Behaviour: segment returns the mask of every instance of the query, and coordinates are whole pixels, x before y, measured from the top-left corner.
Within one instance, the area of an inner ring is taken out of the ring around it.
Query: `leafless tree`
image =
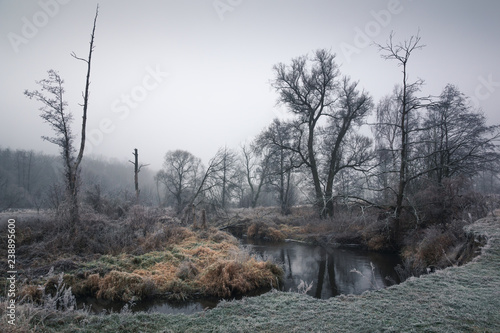
[[[285,122],[275,119],[272,124],[261,133],[257,138],[255,145],[258,150],[265,153],[266,159],[268,183],[278,192],[278,199],[281,209],[281,213],[285,215],[290,213],[290,208],[294,200],[294,188],[293,173],[299,169],[303,164],[296,151],[292,148],[295,144],[299,144],[295,136],[296,132],[294,124]]]
[[[221,160],[220,169],[218,173],[218,177],[220,178],[219,186],[212,189],[217,189],[219,193],[215,196],[219,198],[220,206],[222,209],[226,209],[228,203],[231,199],[235,190],[240,187],[241,180],[240,176],[242,176],[238,167],[238,163],[237,154],[225,147],[218,151]],[[214,192],[211,193],[215,194]]]
[[[375,146],[378,162],[378,169],[373,178],[375,181],[371,188],[382,193],[382,203],[388,205],[390,204],[397,185],[397,173],[399,157],[399,143],[400,133],[399,129],[400,119],[399,95],[400,91],[399,87],[395,87],[392,95],[384,97],[380,100],[376,109],[376,124],[372,128],[374,132],[375,142]]]
[[[30,187],[32,180],[32,172],[34,156],[34,152],[32,151],[17,150],[16,153],[17,179],[18,177],[17,182],[18,186],[24,188],[29,195],[30,192]]]
[[[63,157],[66,187],[67,196],[69,200],[70,208],[70,228],[74,233],[79,222],[78,196],[80,165],[84,154],[87,114],[89,99],[89,92],[92,54],[94,50],[94,40],[96,24],[98,13],[98,8],[97,6],[94,19],[90,42],[89,53],[86,59],[78,57],[74,52],[70,55],[76,59],[86,63],[87,69],[85,88],[83,94],[83,104],[81,104],[83,109],[81,133],[81,137],[77,155],[74,145],[74,137],[70,125],[73,118],[72,114],[67,109],[67,103],[64,99],[64,95],[63,80],[55,70],[48,70],[48,78],[36,82],[41,86],[41,90],[30,91],[26,90],[24,93],[29,99],[34,99],[44,105],[40,108],[42,120],[50,124],[55,133],[55,137],[43,137],[43,139],[59,146]]]
[[[359,128],[373,107],[372,101],[368,94],[357,89],[357,82],[352,83],[345,77],[342,82],[339,98],[339,106],[335,113],[331,116],[325,137],[323,148],[327,157],[327,164],[325,172],[327,175],[325,195],[327,199],[326,208],[328,215],[333,215],[334,181],[339,172],[352,170],[363,171],[370,169],[370,163],[374,157],[372,147],[372,140],[366,136],[358,134],[354,129]]]
[[[398,114],[396,118],[399,122],[398,124],[391,123],[392,129],[396,128],[399,135],[398,141],[400,153],[399,159],[398,184],[396,195],[396,203],[394,215],[394,233],[395,237],[399,237],[400,223],[400,219],[404,201],[406,187],[409,182],[409,161],[411,145],[410,141],[412,133],[414,133],[414,122],[411,121],[412,117],[416,110],[423,107],[422,103],[422,99],[416,96],[422,84],[422,80],[418,80],[414,82],[409,82],[408,71],[408,62],[412,53],[424,47],[425,46],[420,43],[421,39],[419,35],[413,36],[401,43],[395,44],[393,40],[392,32],[386,45],[378,45],[382,58],[389,60],[397,60],[398,66],[402,66],[402,79],[401,88],[397,95],[397,108]]]
[[[259,199],[262,189],[269,181],[269,175],[271,168],[271,159],[272,155],[269,150],[254,144],[247,146],[246,145],[241,148],[242,152],[242,161],[246,182],[250,191],[249,195],[250,197],[250,207],[255,208]]]
[[[290,65],[280,64],[274,66],[275,78],[272,84],[279,95],[278,102],[286,106],[296,117],[293,123],[295,142],[292,146],[283,147],[296,153],[302,162],[310,171],[315,194],[315,202],[322,217],[333,216],[333,185],[335,176],[341,169],[354,167],[359,169],[366,161],[366,156],[356,155],[360,159],[355,161],[346,156],[343,149],[345,141],[348,137],[353,138],[352,133],[355,126],[360,124],[370,111],[372,107],[372,101],[367,93],[358,91],[357,84],[352,82],[346,77],[340,78],[338,67],[335,61],[335,55],[325,50],[317,50],[311,60],[305,56],[293,59]],[[327,129],[322,128],[326,123]]]
[[[425,121],[426,131],[422,134],[427,164],[426,167],[429,171],[428,175],[440,185],[444,179],[460,175],[473,176],[482,171],[491,170],[498,170],[500,159],[500,152],[498,148],[498,142],[500,138],[500,125],[487,126],[484,115],[474,110],[468,102],[467,98],[461,93],[457,87],[449,84],[444,89],[437,102],[433,103],[428,109]]]
[[[168,192],[173,196],[177,213],[181,213],[185,206],[193,204],[192,198],[195,194],[202,172],[201,160],[185,150],[175,150],[166,153],[163,165],[163,169],[158,172],[156,176],[159,181],[164,184]]]
[[[234,193],[241,185],[241,173],[238,167],[237,159],[235,153],[225,147],[219,149],[214,156],[209,162],[208,166],[201,175],[190,204],[202,203],[205,205],[210,205],[214,210],[225,209],[225,205],[230,201]]]

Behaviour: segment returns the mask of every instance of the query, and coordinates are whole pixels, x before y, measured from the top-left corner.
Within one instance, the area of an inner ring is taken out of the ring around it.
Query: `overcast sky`
[[[401,81],[400,68],[393,62],[382,59],[371,42],[384,43],[393,30],[396,42],[419,32],[425,48],[413,54],[408,67],[410,79],[422,78],[425,82],[423,94],[439,95],[447,83],[454,83],[481,108],[491,123],[500,123],[500,19],[500,1],[430,0],[288,1],[254,0],[133,1],[101,0],[95,36],[95,49],[92,60],[91,93],[88,115],[88,153],[126,161],[132,158],[132,150],[138,147],[141,163],[150,163],[152,168],[160,169],[165,152],[182,148],[203,159],[205,165],[220,147],[236,148],[256,135],[276,117],[282,116],[286,111],[276,105],[277,94],[270,87],[272,66],[323,47],[336,53],[342,74],[349,75],[371,94],[376,102]],[[1,148],[28,149],[58,154],[57,147],[39,137],[52,135],[51,129],[39,116],[39,104],[26,98],[22,91],[36,89],[35,80],[46,78],[46,70],[56,69],[65,81],[66,97],[75,119],[74,130],[78,133],[86,69],[85,64],[72,58],[71,51],[82,57],[87,57],[89,39],[97,2],[86,0],[0,0],[0,74],[0,144]]]

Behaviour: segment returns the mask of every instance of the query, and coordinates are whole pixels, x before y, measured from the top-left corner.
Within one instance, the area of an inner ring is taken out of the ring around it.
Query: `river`
[[[399,283],[399,278],[394,269],[395,265],[402,263],[398,255],[365,251],[354,248],[335,248],[325,249],[324,247],[294,242],[276,243],[248,240],[244,242],[250,249],[264,258],[272,258],[277,262],[282,263],[285,273],[283,291],[296,291],[302,280],[308,284],[312,284],[312,288],[306,293],[314,297],[324,299],[342,294],[360,294],[368,290],[380,289],[395,283]]]
[[[400,283],[394,267],[402,262],[396,254],[379,253],[366,251],[355,248],[333,248],[325,249],[324,247],[295,242],[272,242],[243,239],[242,244],[252,253],[264,259],[270,259],[282,265],[285,273],[281,290],[297,292],[302,280],[310,287],[307,294],[317,298],[325,299],[342,294],[360,294],[366,291],[384,288],[395,283]],[[166,313],[183,313],[188,314],[198,312],[215,307],[219,301],[213,297],[182,302],[171,302],[163,300],[148,300],[131,304],[130,309],[134,312],[140,311]],[[123,303],[87,298],[79,301],[91,306],[92,312],[119,312],[127,305]],[[261,294],[270,290],[262,290],[254,294]]]

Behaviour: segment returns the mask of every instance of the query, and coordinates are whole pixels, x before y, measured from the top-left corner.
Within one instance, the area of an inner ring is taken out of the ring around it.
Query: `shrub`
[[[401,255],[405,262],[405,270],[411,271],[413,275],[419,275],[425,272],[430,268],[443,268],[457,263],[457,255],[465,240],[465,234],[463,230],[464,222],[455,222],[444,226],[438,225],[434,225],[422,230],[408,233],[405,239]]]
[[[453,245],[455,240],[453,236],[450,232],[443,232],[441,228],[436,226],[433,226],[426,229],[423,240],[419,244],[416,255],[426,266],[434,265],[435,266],[439,266],[443,257],[450,246]]]

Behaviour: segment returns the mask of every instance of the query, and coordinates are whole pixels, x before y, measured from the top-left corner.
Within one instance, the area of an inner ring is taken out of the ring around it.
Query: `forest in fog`
[[[177,150],[165,152],[162,170],[154,170],[142,163],[139,174],[139,203],[150,206],[173,207],[179,213],[189,204],[200,204],[214,209],[236,207],[281,206],[284,214],[295,204],[316,204],[314,170],[319,180],[319,192],[327,190],[328,178],[334,178],[327,195],[335,203],[346,202],[350,199],[390,206],[394,200],[400,162],[401,137],[401,86],[395,86],[394,91],[375,104],[367,93],[358,89],[357,84],[344,77],[331,87],[308,87],[309,81],[320,82],[324,77],[317,72],[327,61],[331,68],[330,75],[337,74],[333,55],[320,50],[312,60],[302,57],[295,59],[290,67],[282,64],[276,66],[276,89],[295,117],[291,120],[276,119],[249,143],[234,151],[223,146],[206,165],[189,151]],[[498,194],[500,190],[498,170],[499,154],[496,144],[499,135],[498,126],[489,126],[483,114],[471,106],[467,98],[451,83],[433,100],[426,100],[427,105],[411,111],[407,125],[409,151],[407,173],[409,191],[405,196],[408,203],[416,202],[432,189],[455,183],[457,193],[473,190],[486,195]],[[61,156],[51,156],[40,152],[2,148],[0,152],[0,211],[12,208],[51,208],[57,210],[65,198],[64,169]],[[134,186],[134,161],[122,161],[91,157],[84,158],[81,170],[82,202],[99,211],[122,208],[138,202]],[[310,113],[316,100],[296,102],[303,96],[322,88],[331,89],[327,97],[335,107],[325,106],[322,114],[318,108]],[[299,78],[296,89],[297,96],[279,85],[286,83],[294,74]],[[368,126],[366,122],[369,114],[375,114],[377,122]],[[305,135],[314,133],[310,153]],[[306,117],[316,117],[318,125],[315,129]],[[310,60],[312,68],[307,73],[305,66]],[[298,65],[304,66],[303,72],[295,72]],[[411,103],[422,103],[415,96]]]
[[[180,149],[165,152],[162,170],[152,170],[140,160],[137,149],[134,161],[122,162],[88,158],[83,159],[84,137],[77,157],[71,125],[73,115],[65,109],[63,80],[56,71],[48,70],[48,79],[37,82],[43,90],[25,91],[26,96],[41,103],[41,118],[52,126],[56,136],[42,138],[61,147],[61,158],[31,151],[1,149],[0,164],[1,209],[18,208],[53,208],[57,210],[70,191],[73,205],[77,209],[77,193],[81,195],[82,202],[99,212],[114,210],[118,216],[125,206],[138,203],[151,206],[172,207],[178,215],[187,207],[200,206],[210,211],[235,207],[280,206],[282,214],[288,214],[294,204],[309,204],[316,207],[320,217],[334,217],[335,205],[356,202],[392,211],[397,222],[404,210],[418,221],[425,217],[429,205],[447,206],[444,197],[450,200],[471,191],[485,194],[494,202],[499,191],[500,125],[490,125],[481,110],[477,109],[458,87],[450,83],[432,96],[421,96],[422,80],[409,81],[407,66],[413,53],[423,48],[418,34],[396,45],[391,34],[388,45],[378,45],[381,56],[402,68],[402,84],[395,84],[393,91],[377,101],[354,80],[341,72],[334,53],[323,49],[292,59],[290,63],[278,63],[273,66],[274,78],[270,81],[279,103],[288,109],[289,117],[277,118],[251,140],[237,150],[221,147],[205,166],[199,157]],[[83,117],[85,125],[88,88],[87,84]],[[88,63],[87,83],[90,76],[90,61]]]
[[[273,66],[275,76],[271,83],[278,96],[278,103],[286,107],[290,117],[276,119],[250,142],[235,150],[222,146],[205,166],[201,159],[184,150],[165,151],[162,170],[153,170],[139,160],[125,162],[87,157],[74,170],[67,166],[75,160],[73,143],[74,137],[69,128],[73,116],[64,109],[62,79],[56,71],[49,71],[49,79],[38,81],[43,91],[26,91],[25,96],[43,103],[41,118],[53,126],[56,136],[44,139],[61,146],[62,158],[31,151],[0,149],[0,209],[19,208],[52,208],[57,211],[64,201],[69,179],[73,178],[83,203],[97,211],[118,214],[128,205],[137,204],[174,208],[178,215],[188,206],[197,205],[211,211],[233,207],[279,206],[283,214],[288,214],[293,204],[311,204],[318,208],[319,216],[334,216],[334,206],[354,201],[395,211],[396,220],[405,209],[416,217],[432,203],[429,197],[459,196],[469,190],[488,195],[495,201],[500,189],[498,141],[500,137],[500,125],[489,125],[485,117],[455,85],[449,84],[433,96],[419,96],[423,80],[409,81],[406,67],[412,52],[421,50],[420,37],[414,36],[399,44],[393,44],[392,37],[386,46],[379,45],[381,56],[404,68],[402,84],[396,84],[392,92],[377,102],[351,78],[341,73],[334,54],[326,50],[319,50]],[[54,107],[51,97],[62,107]]]

